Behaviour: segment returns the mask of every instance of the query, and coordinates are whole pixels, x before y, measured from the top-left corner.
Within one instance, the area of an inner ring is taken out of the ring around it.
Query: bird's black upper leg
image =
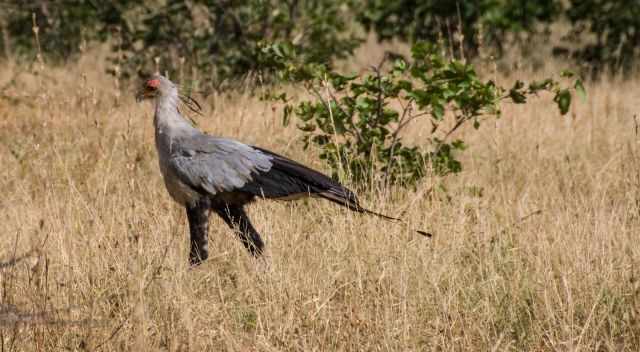
[[[264,244],[260,236],[251,223],[243,207],[243,206],[224,204],[225,205],[215,206],[213,209],[238,235],[245,248],[254,256],[260,256],[262,253],[264,248]]]
[[[210,200],[203,198],[194,204],[186,206],[187,215],[189,224],[190,236],[190,251],[189,260],[191,265],[199,265],[200,263],[208,258],[208,223],[210,211]]]

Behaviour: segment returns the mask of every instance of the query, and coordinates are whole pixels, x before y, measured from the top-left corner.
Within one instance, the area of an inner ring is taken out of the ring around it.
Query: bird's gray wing
[[[325,175],[287,158],[264,149],[244,144],[233,140],[215,137],[204,134],[198,134],[176,139],[172,143],[170,163],[172,170],[182,182],[201,193],[213,195],[223,192],[238,191],[261,197],[273,199],[293,199],[306,196],[319,196],[353,208],[359,208],[358,201],[354,193]]]
[[[172,150],[169,165],[177,177],[185,184],[202,193],[207,193],[211,195],[240,189],[253,179],[253,175],[266,172],[272,167],[271,157],[249,146],[233,140],[214,137],[202,134],[175,140],[172,144]]]

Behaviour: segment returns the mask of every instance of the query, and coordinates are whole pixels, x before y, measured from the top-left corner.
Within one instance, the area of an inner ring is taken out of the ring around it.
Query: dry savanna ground
[[[105,75],[102,61],[89,55],[76,64],[57,68],[45,66],[37,76],[32,69],[9,63],[0,68],[0,262],[0,341],[3,351],[69,350],[108,351],[132,350],[309,351],[455,351],[637,351],[640,346],[639,262],[640,254],[640,144],[635,118],[640,80],[621,82],[610,79],[588,85],[589,100],[577,102],[568,117],[560,117],[547,95],[524,107],[506,106],[503,119],[485,123],[479,131],[460,131],[470,147],[464,154],[464,173],[444,179],[428,178],[414,190],[386,189],[359,194],[374,210],[396,215],[403,212],[413,227],[428,229],[436,235],[430,240],[414,235],[410,230],[374,218],[353,214],[320,200],[294,203],[259,202],[248,209],[268,245],[266,261],[251,259],[223,223],[212,217],[210,239],[212,259],[194,270],[187,267],[187,227],[185,214],[166,194],[158,170],[154,147],[150,104],[135,104],[130,95],[118,96],[113,79]],[[246,93],[210,96],[198,125],[208,131],[265,147],[326,171],[313,152],[302,152],[296,129],[282,127],[278,110]],[[418,124],[406,138],[418,142],[430,129]],[[527,73],[520,78],[533,78],[544,73]]]

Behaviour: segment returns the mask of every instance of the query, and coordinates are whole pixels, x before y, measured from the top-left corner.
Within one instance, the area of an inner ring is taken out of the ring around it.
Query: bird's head
[[[169,94],[176,89],[175,85],[169,80],[163,76],[159,75],[154,75],[147,79],[144,83],[142,87],[136,95],[136,100],[139,102],[148,99],[152,99],[161,96]]]

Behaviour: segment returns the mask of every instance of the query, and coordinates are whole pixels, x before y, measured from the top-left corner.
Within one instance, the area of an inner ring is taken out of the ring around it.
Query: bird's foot
[[[198,266],[208,259],[208,252],[205,248],[205,250],[194,250],[193,247],[191,253],[190,251],[189,259],[189,263],[191,267],[195,267]]]

